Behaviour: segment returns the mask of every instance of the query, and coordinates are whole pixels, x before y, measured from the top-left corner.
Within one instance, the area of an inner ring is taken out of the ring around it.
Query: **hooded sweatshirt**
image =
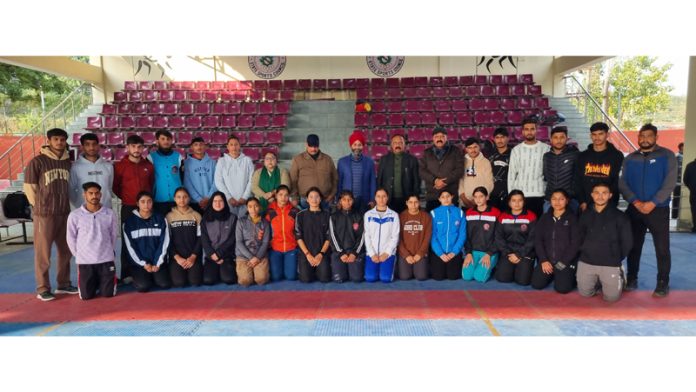
[[[182,213],[176,206],[167,214],[166,218],[170,231],[171,245],[168,250],[171,259],[177,254],[182,257],[187,258],[194,254],[200,259],[202,251],[200,222],[201,224],[201,215],[192,208],[188,207],[186,211]]]
[[[577,187],[576,196],[580,204],[585,203],[592,204],[592,199],[591,194],[593,185],[597,183],[608,183],[613,196],[610,203],[614,206],[618,205],[620,195],[618,185],[619,175],[624,157],[622,153],[614,147],[611,143],[607,142],[607,148],[597,153],[594,149],[593,144],[589,144],[588,149],[579,154],[576,166],[575,185]]]
[[[236,215],[230,213],[226,219],[220,219],[210,220],[204,219],[201,224],[202,233],[201,240],[204,251],[207,258],[211,258],[213,253],[223,260],[233,262],[235,259],[235,251],[236,243],[235,232],[237,219]]]
[[[465,172],[459,183],[458,195],[465,194],[468,199],[472,200],[474,189],[480,186],[484,186],[489,193],[493,191],[494,182],[491,164],[489,160],[481,153],[473,160],[468,154],[465,154]]]
[[[622,260],[626,258],[632,247],[633,243],[632,231],[629,218],[622,212],[615,207],[607,205],[601,212],[597,212],[594,207],[589,208],[581,215],[579,223],[580,239],[580,261],[593,265],[600,266],[618,267],[622,265]]]
[[[213,193],[217,190],[215,186],[215,176],[216,162],[210,158],[206,153],[202,159],[198,159],[190,154],[184,162],[184,177],[183,184],[190,194],[191,201],[197,203],[206,198],[210,198]]]
[[[55,155],[47,145],[41,148],[40,154],[32,159],[26,168],[23,189],[29,202],[33,207],[33,214],[39,216],[63,215],[67,216],[70,212],[69,191],[69,180],[71,164],[67,150],[64,151],[61,157]]]
[[[138,266],[143,267],[148,264],[160,266],[167,261],[167,252],[170,240],[167,222],[163,216],[155,212],[147,219],[142,218],[138,210],[134,210],[132,215],[127,219],[123,226],[124,239],[130,262]]]
[[[79,208],[85,203],[82,185],[87,182],[95,182],[101,186],[101,205],[112,209],[112,190],[114,175],[114,169],[112,164],[104,159],[100,156],[94,163],[84,157],[81,153],[72,165],[70,172],[69,186],[70,200],[73,209]]]
[[[153,164],[155,172],[155,181],[153,191],[155,202],[170,202],[174,200],[174,194],[176,189],[182,186],[181,169],[183,159],[177,151],[171,150],[167,153],[158,149],[148,154],[147,159]]]
[[[67,222],[67,243],[78,264],[98,264],[115,260],[115,248],[119,230],[117,217],[110,208],[102,206],[99,210],[93,213],[86,209],[84,205],[69,214]]]
[[[252,196],[251,187],[251,181],[254,170],[254,165],[251,159],[242,153],[237,158],[233,158],[228,153],[218,160],[215,171],[214,180],[216,188],[225,194],[226,199],[234,198],[237,199],[247,199]]]
[[[671,200],[672,192],[677,182],[677,160],[673,152],[661,146],[656,146],[654,150],[646,153],[636,151],[628,155],[623,162],[622,174],[619,181],[619,187],[625,199],[630,203],[637,200],[645,202],[651,201],[658,207],[668,207]]]
[[[261,260],[267,257],[268,247],[270,236],[270,226],[268,221],[259,216],[257,222],[253,222],[250,216],[246,215],[239,219],[236,226],[236,254],[238,258],[249,260],[254,257],[256,257]]]

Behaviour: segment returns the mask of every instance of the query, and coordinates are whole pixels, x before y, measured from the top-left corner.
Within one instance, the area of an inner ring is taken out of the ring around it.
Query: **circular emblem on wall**
[[[272,79],[278,77],[283,72],[287,62],[287,58],[284,56],[249,56],[247,61],[252,72],[257,76],[264,79]]]
[[[366,56],[367,67],[375,74],[381,77],[391,77],[397,74],[403,66],[405,61],[405,56]]]

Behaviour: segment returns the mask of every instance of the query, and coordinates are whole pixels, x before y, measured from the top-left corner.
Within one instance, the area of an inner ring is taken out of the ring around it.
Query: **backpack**
[[[22,191],[18,191],[7,195],[2,204],[4,214],[6,218],[13,219],[31,219],[31,207],[27,197]]]

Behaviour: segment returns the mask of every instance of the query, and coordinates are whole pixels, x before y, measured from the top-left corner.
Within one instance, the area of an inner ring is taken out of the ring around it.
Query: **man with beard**
[[[448,142],[446,130],[441,127],[436,127],[433,131],[432,137],[433,145],[425,150],[423,156],[419,162],[419,171],[420,177],[424,180],[426,188],[426,210],[429,212],[436,208],[440,205],[439,196],[442,191],[446,190],[451,195],[458,195],[458,190],[459,182],[464,174],[464,156],[461,150],[457,147]],[[458,201],[454,198],[451,205],[458,206]]]
[[[544,197],[546,188],[543,173],[543,155],[550,150],[550,146],[536,139],[536,120],[528,118],[523,121],[522,128],[523,142],[514,147],[511,152],[510,159],[508,177],[508,190],[521,190],[524,194],[526,198],[526,207],[535,213],[537,217],[541,216],[543,212]]]
[[[406,208],[406,202],[409,195],[420,195],[420,179],[418,167],[418,159],[409,153],[405,152],[405,139],[403,135],[395,134],[391,138],[391,151],[380,159],[377,180],[377,187],[386,189],[390,196],[388,204],[389,208],[399,213],[403,212]]]
[[[345,190],[351,191],[354,196],[353,211],[363,213],[374,206],[373,198],[376,190],[375,165],[373,160],[369,157],[362,155],[363,148],[366,144],[366,139],[363,133],[356,130],[349,136],[349,143],[352,153],[339,159],[338,164],[338,183],[337,190],[339,193]]]
[[[73,209],[79,209],[85,201],[83,197],[84,194],[82,185],[88,182],[95,182],[100,184],[102,199],[100,204],[111,209],[112,203],[113,165],[109,162],[100,157],[100,147],[97,135],[93,133],[87,133],[80,136],[80,142],[82,149],[82,153],[78,157],[71,167],[69,184],[70,198],[71,204]]]
[[[291,162],[290,177],[292,193],[292,204],[297,207],[298,203],[303,210],[309,207],[305,197],[308,191],[313,187],[317,187],[325,198],[321,202],[321,209],[328,209],[329,205],[334,199],[337,192],[338,175],[332,158],[326,154],[320,151],[319,145],[320,143],[318,135],[314,134],[309,134],[306,139],[306,151],[295,156]]]
[[[139,135],[130,135],[126,141],[126,147],[128,155],[114,165],[114,172],[113,191],[116,196],[121,199],[120,220],[120,226],[122,230],[125,223],[137,208],[137,195],[144,191],[151,192],[154,181],[154,169],[152,163],[148,160],[142,157],[144,140]],[[121,232],[121,262],[120,277],[122,282],[126,284],[132,281],[130,269],[130,263],[127,255],[124,232]]]
[[[585,211],[592,202],[591,192],[594,185],[598,183],[605,183],[609,184],[612,196],[610,203],[614,206],[618,205],[619,198],[618,179],[624,157],[622,153],[614,147],[612,143],[608,142],[608,136],[609,128],[607,124],[602,122],[595,122],[590,128],[592,144],[589,145],[587,149],[579,154],[576,166],[575,181],[576,191],[575,193],[579,203],[581,211]]]
[[[578,209],[578,203],[575,196],[574,176],[575,170],[575,166],[579,153],[578,149],[574,146],[566,144],[568,139],[566,126],[555,126],[551,132],[551,150],[543,155],[543,175],[546,182],[545,200],[543,209],[545,213],[551,206],[550,200],[553,192],[558,189],[563,189],[569,195],[568,206],[575,214]]]
[[[174,200],[174,196],[175,190],[182,186],[183,163],[184,159],[178,152],[173,150],[172,145],[172,135],[169,131],[163,130],[156,131],[157,150],[149,154],[147,158],[154,166],[155,174],[155,182],[153,191],[154,197],[154,209],[165,217],[175,205]]]
[[[490,204],[502,211],[507,210],[507,205],[506,200],[508,192],[507,183],[509,165],[511,149],[508,145],[509,139],[509,135],[508,130],[504,127],[500,127],[494,130],[493,138],[494,137],[495,150],[488,158],[492,166],[494,181],[494,185],[493,190],[490,194]]]
[[[628,273],[626,291],[637,289],[637,281],[640,261],[646,230],[649,229],[653,239],[657,262],[657,284],[653,293],[653,297],[663,297],[668,294],[671,259],[669,235],[670,197],[676,183],[677,173],[677,163],[674,154],[669,150],[657,145],[657,128],[648,122],[641,127],[638,136],[639,150],[629,154],[623,162],[622,171],[618,187],[629,204],[626,212],[631,222],[633,238],[633,246],[628,256]]]
[[[476,205],[473,200],[473,194],[475,189],[480,186],[485,187],[487,192],[493,191],[493,179],[490,161],[483,156],[478,138],[470,137],[464,143],[466,152],[465,157],[465,174],[460,181],[458,190],[460,199],[464,208],[467,209],[475,207]]]

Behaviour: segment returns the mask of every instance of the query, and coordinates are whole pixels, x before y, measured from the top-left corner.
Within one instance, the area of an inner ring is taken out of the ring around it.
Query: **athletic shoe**
[[[654,297],[662,298],[663,297],[667,296],[669,292],[669,287],[667,282],[662,280],[661,280],[657,282],[657,284],[656,288],[652,295]]]
[[[45,302],[54,300],[57,298],[49,291],[45,291],[38,294],[37,294],[36,298],[37,298]]]
[[[61,287],[57,288],[55,291],[56,294],[78,294],[78,288],[70,285],[69,286]]]

